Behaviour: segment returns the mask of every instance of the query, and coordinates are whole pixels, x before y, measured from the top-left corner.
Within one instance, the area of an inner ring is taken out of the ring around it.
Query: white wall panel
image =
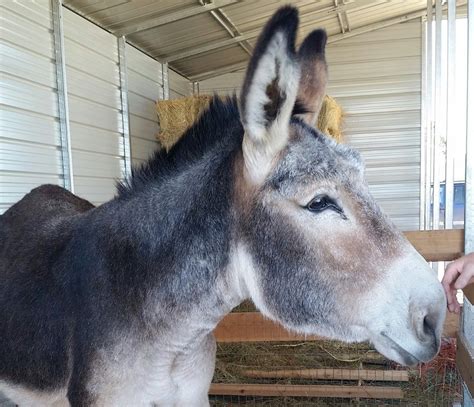
[[[336,98],[345,110],[345,134],[348,142],[361,151],[367,166],[366,174],[373,194],[397,225],[406,230],[419,228],[420,202],[421,101],[421,24],[418,20],[378,30],[328,45],[327,56],[329,67],[329,84],[327,93]],[[199,82],[200,93],[209,93],[230,94],[239,92],[244,75],[243,71],[224,75]]]
[[[49,0],[34,1],[1,1],[0,6],[0,214],[21,198],[33,188],[41,184],[48,183],[63,184],[63,180],[58,121],[57,97],[51,13]]]
[[[191,85],[188,79],[170,69],[169,69],[168,73],[169,85],[169,98],[172,99],[188,96],[192,93],[191,90]]]
[[[156,111],[156,101],[163,98],[162,71],[162,65],[158,62],[131,46],[127,44],[126,51],[127,62],[128,94],[130,122],[130,131],[132,164],[136,166],[144,162],[158,147],[156,136],[159,130],[158,121]]]
[[[118,49],[116,37],[110,34],[67,9],[63,9],[64,23],[66,73],[67,81],[73,170],[76,194],[96,204],[100,204],[112,198],[115,192],[115,183],[124,176],[124,155],[120,89],[120,79],[118,63]]]

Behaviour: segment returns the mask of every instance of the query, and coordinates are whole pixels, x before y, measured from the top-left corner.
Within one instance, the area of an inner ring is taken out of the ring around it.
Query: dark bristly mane
[[[198,119],[194,125],[188,129],[178,142],[168,153],[163,150],[156,151],[147,162],[132,170],[132,176],[117,184],[118,197],[127,197],[134,191],[140,190],[145,186],[153,182],[158,182],[171,176],[175,175],[185,168],[198,160],[218,143],[224,142],[240,146],[243,135],[243,129],[240,121],[237,98],[234,96],[223,99],[215,95],[212,99],[208,107]]]

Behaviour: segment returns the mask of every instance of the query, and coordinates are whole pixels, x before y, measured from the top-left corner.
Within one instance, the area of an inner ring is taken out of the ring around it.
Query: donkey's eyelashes
[[[342,209],[333,199],[326,195],[318,195],[310,201],[306,207],[310,212],[319,213],[324,211],[328,209],[332,210],[338,213],[345,219],[347,219]]]

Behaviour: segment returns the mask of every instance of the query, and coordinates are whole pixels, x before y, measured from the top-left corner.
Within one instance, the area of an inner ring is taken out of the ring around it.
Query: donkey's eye
[[[318,195],[307,205],[307,209],[313,212],[321,212],[327,209],[332,209],[338,213],[343,214],[342,210],[337,203],[326,195]]]

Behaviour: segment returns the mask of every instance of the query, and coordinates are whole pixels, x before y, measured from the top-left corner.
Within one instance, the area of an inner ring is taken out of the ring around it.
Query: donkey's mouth
[[[381,332],[381,336],[385,338],[388,342],[393,350],[400,356],[400,361],[403,365],[410,366],[414,366],[422,362],[421,360],[408,351],[387,335],[386,332]]]

